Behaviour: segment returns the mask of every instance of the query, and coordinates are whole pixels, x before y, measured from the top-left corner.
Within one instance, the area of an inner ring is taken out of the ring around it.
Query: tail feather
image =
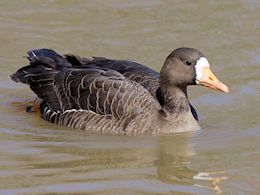
[[[30,62],[30,64],[43,64],[50,67],[51,68],[57,69],[61,69],[67,67],[71,67],[72,65],[64,58],[60,55],[55,52],[55,51],[48,49],[40,49],[38,50],[32,50],[28,52],[28,55],[30,56],[27,57]]]
[[[9,76],[13,81],[18,82],[24,83],[28,84],[28,79],[29,75],[33,75],[43,73],[50,71],[57,70],[65,69],[72,66],[70,62],[69,62],[64,58],[60,55],[55,52],[55,51],[48,49],[41,49],[37,50],[32,50],[28,52],[28,57],[26,58],[30,61],[30,65],[23,67],[18,70],[13,74]]]
[[[8,76],[13,80],[13,81],[28,84],[28,76],[31,75],[37,74],[43,72],[47,71],[46,70],[46,66],[42,65],[36,65],[38,66],[33,65],[29,65],[24,67],[23,67],[16,71],[14,74]]]

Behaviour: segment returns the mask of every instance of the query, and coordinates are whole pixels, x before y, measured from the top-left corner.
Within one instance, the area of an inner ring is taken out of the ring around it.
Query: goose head
[[[218,79],[213,73],[210,69],[210,65],[207,59],[202,52],[196,49],[192,48],[186,48],[182,47],[184,48],[179,48],[175,50],[167,57],[163,66],[160,73],[160,84],[168,86],[174,86],[182,88],[186,88],[189,85],[199,85],[203,86],[222,91],[223,92],[228,93],[228,87],[220,81]]]

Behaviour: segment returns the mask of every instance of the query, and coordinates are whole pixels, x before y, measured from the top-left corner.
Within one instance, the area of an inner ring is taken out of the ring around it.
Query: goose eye
[[[191,65],[192,63],[192,62],[188,60],[184,62],[187,64],[185,65]]]

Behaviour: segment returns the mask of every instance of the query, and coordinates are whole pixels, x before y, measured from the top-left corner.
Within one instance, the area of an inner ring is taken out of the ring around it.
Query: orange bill
[[[223,92],[228,93],[229,91],[228,87],[217,79],[217,78],[212,72],[209,68],[210,67],[204,67],[202,70],[202,74],[200,79],[197,79],[197,83],[200,85],[202,85],[210,88],[219,90]]]

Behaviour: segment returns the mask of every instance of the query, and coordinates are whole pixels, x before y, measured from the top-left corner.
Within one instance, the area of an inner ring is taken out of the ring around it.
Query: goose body
[[[73,128],[83,129],[89,132],[130,135],[147,134],[173,133],[198,130],[200,128],[196,111],[190,104],[187,95],[187,86],[198,84],[228,92],[228,88],[217,79],[209,69],[208,61],[200,51],[190,48],[180,48],[173,51],[167,58],[162,68],[160,73],[136,62],[120,60],[112,60],[99,57],[91,59],[70,55],[62,56],[51,50],[47,49],[33,50],[28,52],[30,64],[20,69],[9,77],[16,82],[27,83],[35,94],[42,100],[39,106],[42,117],[46,120],[57,124]]]

